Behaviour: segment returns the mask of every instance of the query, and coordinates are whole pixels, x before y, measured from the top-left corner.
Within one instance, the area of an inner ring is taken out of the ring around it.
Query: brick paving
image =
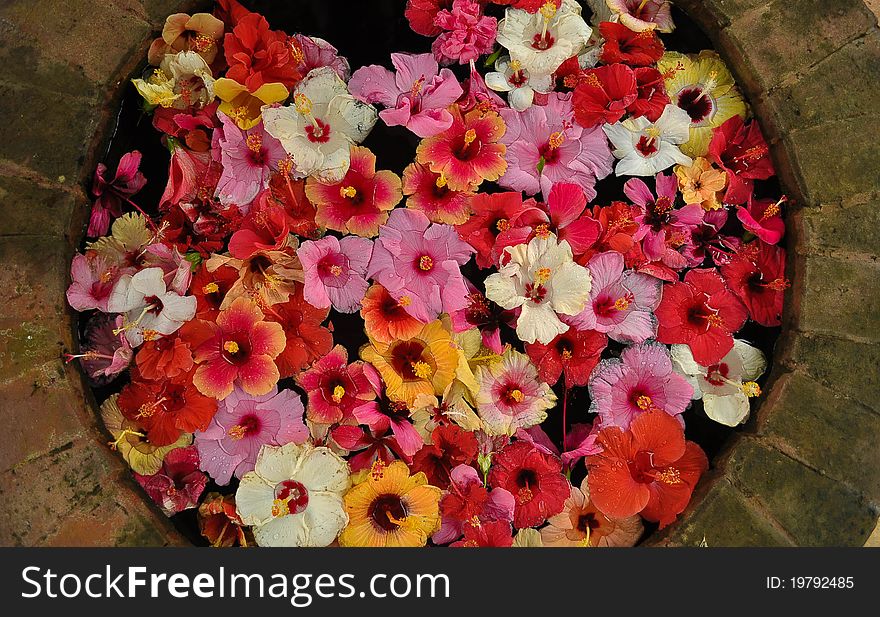
[[[880,452],[875,445],[880,431],[880,267],[877,256],[880,203],[880,163],[875,137],[880,133],[880,34],[876,21],[880,0],[677,0],[707,31],[737,76],[762,123],[787,192],[799,201],[789,217],[788,276],[793,279],[769,390],[754,418],[715,462],[682,520],[649,541],[654,545],[755,545],[859,545],[880,542]],[[83,189],[94,168],[126,78],[135,69],[167,15],[205,3],[170,0],[8,0],[0,5],[0,59],[5,67],[0,112],[6,126],[0,146],[0,280],[5,299],[0,306],[0,496],[0,545],[167,545],[185,542],[165,517],[146,500],[122,462],[106,447],[107,436],[97,419],[94,402],[77,369],[61,363],[61,352],[75,348],[73,315],[64,302],[69,260],[81,236],[89,202]]]

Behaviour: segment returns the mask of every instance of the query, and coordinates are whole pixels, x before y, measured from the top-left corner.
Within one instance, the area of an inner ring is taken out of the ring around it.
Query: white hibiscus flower
[[[674,105],[667,105],[659,119],[653,124],[644,116],[613,124],[607,124],[602,128],[614,146],[613,155],[620,160],[615,169],[616,176],[651,176],[676,164],[690,166],[694,160],[681,152],[679,145],[689,141],[690,118],[687,112]]]
[[[264,445],[258,454],[254,470],[243,475],[236,496],[237,510],[244,524],[253,526],[256,543],[261,546],[306,547],[322,547],[331,544],[349,521],[341,498],[350,486],[350,472],[347,462],[327,448],[290,443],[280,447]]]
[[[534,80],[537,76],[548,77],[568,58],[579,55],[587,45],[592,31],[580,15],[581,9],[579,4],[573,0],[564,0],[557,10],[553,2],[547,2],[537,13],[529,13],[524,10],[511,8],[506,9],[505,18],[498,23],[497,42],[509,50],[511,59],[518,61]]]
[[[498,58],[495,64],[496,71],[487,73],[485,79],[486,85],[493,90],[508,93],[508,100],[510,107],[518,111],[523,111],[532,105],[535,92],[546,93],[553,89],[553,81],[550,75],[538,75],[533,77],[524,69],[519,61],[515,60],[511,61],[509,57]]]
[[[375,108],[354,98],[348,91],[346,85],[331,67],[321,67],[311,71],[297,86],[293,94],[293,105],[284,107],[263,106],[262,116],[266,132],[280,141],[286,151],[292,158],[296,170],[301,176],[314,175],[324,182],[331,183],[338,182],[347,173],[350,163],[350,145],[361,143],[369,133],[378,118]]]
[[[750,413],[749,397],[759,396],[761,392],[759,387],[754,381],[764,373],[767,365],[765,356],[760,350],[740,340],[735,340],[733,349],[717,364],[707,368],[696,363],[688,345],[672,345],[671,352],[674,369],[688,380],[694,390],[693,399],[702,398],[705,412],[709,418],[724,425],[734,427],[746,421]]]
[[[146,340],[153,340],[159,336],[172,334],[195,316],[196,300],[195,296],[183,296],[172,290],[168,290],[164,278],[164,271],[157,266],[141,270],[134,275],[126,274],[119,279],[112,290],[108,303],[108,313],[124,313],[124,323],[122,328],[129,343],[133,347],[139,346]]]
[[[559,334],[566,332],[569,326],[561,321],[558,315],[576,315],[584,309],[591,289],[591,274],[586,268],[574,263],[571,247],[567,241],[558,242],[554,234],[548,233],[534,237],[529,243],[505,248],[505,255],[510,259],[499,270],[485,279],[486,297],[505,309],[521,308],[516,330],[518,336],[523,342],[548,344]]]
[[[148,104],[179,109],[202,108],[215,99],[214,80],[210,69],[203,57],[194,51],[183,51],[176,54],[166,54],[158,68],[146,80],[138,79],[131,80],[138,91]]]

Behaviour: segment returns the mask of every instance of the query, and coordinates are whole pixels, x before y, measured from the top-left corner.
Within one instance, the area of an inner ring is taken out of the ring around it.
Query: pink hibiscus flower
[[[223,128],[214,132],[214,148],[219,149],[223,171],[216,188],[216,195],[224,205],[237,205],[244,213],[259,192],[268,187],[270,175],[277,168],[278,162],[287,158],[287,154],[279,141],[267,133],[261,123],[246,131],[239,128],[234,121],[224,114],[219,114]]]
[[[432,44],[432,51],[437,61],[445,65],[454,63],[465,64],[475,60],[484,54],[491,53],[494,45],[497,29],[497,21],[494,17],[484,16],[482,4],[476,0],[454,0],[451,9],[438,11],[433,23],[443,31]]]
[[[503,187],[531,195],[541,192],[545,195],[549,195],[552,185],[558,182],[574,183],[581,187],[589,201],[596,197],[595,182],[611,174],[613,158],[607,139],[599,126],[588,129],[574,123],[571,96],[556,93],[549,96],[547,106],[534,105],[521,112],[508,108],[499,110],[508,128],[500,141],[507,146],[506,160],[508,164],[506,172],[497,182]]]
[[[124,324],[124,317],[120,315],[114,319],[109,315],[99,313],[89,321],[85,334],[85,342],[79,354],[64,354],[65,361],[70,362],[75,359],[79,359],[84,370],[93,384],[100,386],[108,383],[129,366],[133,357],[133,350],[125,335],[125,331],[121,329]]]
[[[346,236],[340,239],[330,235],[319,240],[304,242],[297,250],[297,254],[302,264],[305,274],[304,299],[316,308],[328,308],[332,305],[336,310],[345,313],[352,313],[358,310],[369,285],[364,276],[373,251],[373,242],[369,239],[352,236]]]
[[[617,426],[624,430],[628,429],[634,418],[650,410],[660,410],[675,417],[684,412],[691,400],[693,389],[686,379],[674,371],[667,347],[656,343],[644,343],[628,347],[621,353],[620,359],[604,359],[593,373],[589,386],[592,403],[590,411],[598,413],[602,427]]]
[[[442,224],[432,224],[423,213],[409,209],[396,209],[391,214],[386,224],[381,227],[367,271],[367,276],[384,286],[401,304],[409,314],[425,323],[437,318],[441,312],[451,313],[467,306],[469,292],[459,268],[468,262],[474,249],[460,239],[453,226]]]
[[[374,399],[376,395],[373,383],[380,380],[372,366],[360,361],[348,364],[348,354],[345,348],[337,344],[329,353],[316,361],[309,369],[298,376],[297,382],[307,392],[309,405],[307,416],[310,421],[321,424],[332,424],[352,420],[354,408]]]
[[[169,516],[198,505],[198,501],[208,482],[207,476],[199,470],[199,455],[195,447],[190,446],[172,450],[166,455],[159,473],[149,476],[134,473],[135,478],[155,503]]]
[[[446,108],[457,100],[464,93],[454,74],[447,67],[441,70],[431,54],[421,54],[393,53],[390,60],[398,72],[394,73],[384,67],[376,65],[362,67],[353,73],[349,86],[350,92],[361,101],[369,103],[379,103],[387,108],[378,114],[388,126],[404,126],[421,138],[433,136],[449,128],[454,119]]]
[[[295,33],[291,38],[291,48],[294,52],[294,59],[301,58],[296,68],[301,75],[307,75],[311,70],[327,66],[333,69],[342,80],[347,81],[349,77],[350,67],[348,61],[344,56],[340,56],[337,49],[327,41],[318,37],[313,37]],[[298,49],[294,48],[293,41],[298,45]]]
[[[78,254],[74,256],[71,266],[71,276],[72,282],[66,293],[67,300],[71,307],[80,312],[94,309],[104,312],[108,312],[107,305],[113,288],[122,273],[117,266],[108,263],[106,258],[93,251],[89,251],[85,254]]]
[[[749,196],[747,208],[741,206],[737,208],[737,216],[745,228],[754,234],[764,242],[771,245],[778,244],[785,232],[785,224],[782,218],[780,206],[787,200],[784,195],[779,201],[767,200],[759,200]]]
[[[660,303],[662,283],[657,278],[630,270],[625,271],[624,256],[614,251],[596,254],[587,265],[592,275],[590,298],[584,310],[567,322],[579,329],[600,331],[618,342],[631,343],[640,343],[656,335],[657,320],[652,313]]]
[[[240,478],[246,473],[254,469],[259,450],[264,445],[280,446],[291,442],[301,444],[309,438],[309,432],[303,421],[303,407],[298,394],[292,390],[279,390],[275,388],[263,395],[250,395],[237,386],[228,397],[219,402],[216,414],[205,431],[196,431],[194,444],[198,450],[201,461],[200,468],[205,471],[221,486],[228,484],[233,476]]]
[[[97,198],[92,208],[87,236],[94,237],[106,235],[110,225],[111,214],[114,218],[122,215],[122,202],[131,203],[130,197],[141,190],[146,183],[146,178],[139,170],[141,159],[141,153],[135,150],[122,156],[120,160],[115,174],[112,180],[108,179],[108,167],[102,163],[97,166],[91,191],[93,195]]]
[[[640,178],[632,178],[625,183],[624,192],[640,210],[634,221],[640,226],[633,236],[634,241],[642,241],[642,250],[649,261],[662,261],[664,265],[676,270],[683,268],[687,265],[686,258],[675,249],[685,244],[690,231],[702,221],[705,212],[699,204],[688,205],[678,209],[674,208],[678,184],[675,176],[659,173],[656,177],[657,198]]]

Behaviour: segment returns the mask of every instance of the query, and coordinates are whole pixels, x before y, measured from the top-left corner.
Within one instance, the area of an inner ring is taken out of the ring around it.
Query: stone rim
[[[880,204],[880,162],[871,141],[880,128],[880,38],[876,16],[862,0],[839,0],[831,10],[823,0],[805,0],[796,6],[784,0],[676,0],[703,29],[729,65],[760,120],[784,187],[799,205],[788,212],[787,275],[795,284],[789,291],[767,395],[744,430],[732,436],[679,521],[648,539],[649,546],[741,545],[862,545],[875,525],[880,507],[880,455],[872,441],[880,431],[880,304],[880,264],[876,258]],[[61,363],[61,351],[75,349],[75,317],[64,302],[69,262],[80,239],[90,204],[84,188],[106,144],[123,89],[168,14],[205,5],[199,0],[100,0],[99,23],[112,24],[118,45],[86,52],[77,37],[84,26],[94,27],[94,11],[61,0],[13,1],[0,8],[0,59],[30,49],[35,61],[4,80],[19,96],[0,101],[3,117],[11,119],[10,137],[0,148],[0,257],[5,263],[0,282],[13,295],[0,311],[0,413],[10,429],[0,459],[0,496],[4,501],[0,545],[184,545],[187,541],[137,486],[124,463],[106,447],[108,435],[98,421],[96,401],[78,368]],[[60,147],[51,138],[62,129],[70,142]],[[845,150],[849,166],[837,161]]]

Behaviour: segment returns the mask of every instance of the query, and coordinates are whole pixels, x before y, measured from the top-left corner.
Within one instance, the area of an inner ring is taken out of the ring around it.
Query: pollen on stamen
[[[651,397],[647,395],[642,395],[637,398],[636,403],[639,409],[645,410],[649,410],[654,407],[653,401]]]
[[[447,180],[444,173],[442,171],[437,178],[435,182],[435,184],[437,188],[443,188],[447,186]]]
[[[656,474],[656,480],[667,485],[674,485],[682,482],[680,473],[678,469],[673,467],[669,467]]]
[[[614,308],[618,311],[623,311],[628,309],[630,305],[630,300],[625,297],[621,297],[616,300],[614,304]]]
[[[745,395],[749,397],[756,397],[760,396],[762,391],[760,387],[757,383],[753,381],[749,381],[742,384],[742,390]]]
[[[708,317],[707,321],[710,326],[719,327],[719,328],[724,326],[724,321],[721,315],[713,314]]]
[[[357,191],[352,185],[348,185],[340,188],[339,193],[342,198],[353,198],[357,196]]]
[[[262,148],[262,139],[261,135],[257,134],[249,134],[246,139],[246,145],[252,152],[259,153]]]
[[[340,385],[336,385],[333,390],[332,397],[331,395],[332,400],[336,403],[340,403],[344,396],[346,392],[344,387]]]
[[[371,466],[370,475],[372,480],[376,481],[381,480],[384,476],[386,464],[380,459],[375,460]]]
[[[312,102],[305,94],[301,93],[297,93],[294,97],[294,106],[297,112],[303,115],[310,115],[312,112]]]
[[[550,268],[545,267],[538,270],[535,275],[535,282],[541,285],[545,283],[550,279],[552,272]]]
[[[523,392],[519,389],[514,389],[509,392],[509,398],[518,403],[522,402],[524,400],[524,396]]]
[[[412,301],[411,297],[407,295],[403,295],[405,296],[401,296],[401,297],[398,301],[399,306],[404,307],[411,305]]]
[[[343,272],[342,267],[335,264],[331,266],[329,270],[332,275],[336,277],[340,276]]]
[[[544,20],[548,21],[552,19],[557,13],[557,7],[554,1],[548,1],[542,5],[540,9],[540,13],[544,19]]]
[[[557,149],[564,143],[565,139],[565,134],[559,131],[551,133],[548,142],[549,147],[553,149]]]
[[[432,374],[432,370],[429,364],[423,361],[417,361],[411,363],[412,370],[416,377],[420,379],[428,379]]]
[[[227,352],[231,354],[238,353],[240,349],[238,343],[234,341],[226,341],[223,345],[223,349]]]
[[[219,287],[216,282],[212,282],[203,286],[202,291],[203,293],[208,294],[216,293],[219,291]]]
[[[465,146],[468,146],[476,140],[477,136],[475,129],[468,129],[465,133],[463,138]]]
[[[433,268],[434,264],[433,259],[427,255],[422,255],[419,260],[419,269],[423,271],[429,271]]]
[[[246,429],[240,425],[236,425],[229,428],[227,432],[227,435],[234,440],[238,441],[244,437],[246,433]]]

